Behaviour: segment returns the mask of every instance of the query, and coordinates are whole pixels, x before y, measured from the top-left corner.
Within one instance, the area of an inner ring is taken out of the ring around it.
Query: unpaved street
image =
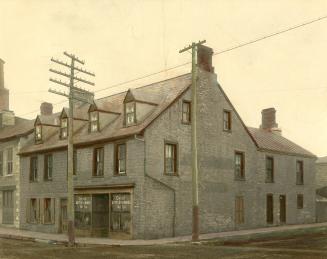
[[[196,245],[185,243],[155,246],[116,246],[110,247],[98,246],[94,246],[70,248],[60,245],[56,245],[23,241],[4,239],[0,239],[0,259],[41,259],[60,258],[83,259],[123,259],[153,258],[157,259],[180,258],[184,259],[217,258],[231,258],[235,259],[252,258],[318,258],[327,258],[327,234],[315,234],[293,238],[261,240],[250,242],[227,242],[222,244],[213,240]]]

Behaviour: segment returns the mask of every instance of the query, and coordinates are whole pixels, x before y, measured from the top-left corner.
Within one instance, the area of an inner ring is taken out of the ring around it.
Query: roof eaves
[[[314,155],[304,154],[293,152],[280,151],[266,148],[265,148],[260,147],[256,150],[264,152],[269,152],[279,154],[284,154],[292,156],[298,156],[310,158],[314,158],[317,159],[317,156]]]

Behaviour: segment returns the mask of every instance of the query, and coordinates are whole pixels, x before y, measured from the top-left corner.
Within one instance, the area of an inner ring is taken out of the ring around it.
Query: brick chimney
[[[198,58],[197,56],[198,62],[198,67],[204,70],[209,72],[214,73],[214,68],[212,65],[212,61],[213,49],[203,45],[199,45],[198,48]]]
[[[282,129],[278,128],[278,124],[276,122],[276,112],[275,108],[265,108],[267,109],[263,109],[261,113],[262,113],[262,123],[260,126],[261,129],[269,131],[279,135],[281,135],[281,130]]]
[[[0,60],[0,111],[5,110],[9,110],[9,90],[5,88],[4,81],[4,66],[5,62],[1,59]]]
[[[43,102],[40,107],[41,116],[42,115],[52,115],[53,113],[53,107],[52,103],[44,102]]]

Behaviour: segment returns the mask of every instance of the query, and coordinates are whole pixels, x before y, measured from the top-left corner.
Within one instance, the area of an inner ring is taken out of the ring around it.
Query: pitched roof
[[[319,164],[327,163],[327,156],[323,157],[321,157],[317,159],[316,163]]]
[[[0,142],[5,141],[6,141],[9,139],[17,137],[28,134],[32,132],[34,128],[34,120],[30,120],[18,117],[15,116],[15,125],[10,126],[6,126],[0,129]]]
[[[141,133],[165,110],[182,94],[188,89],[191,84],[191,78],[190,73],[184,75],[162,81],[145,86],[133,89],[133,95],[137,96],[139,100],[151,102],[156,101],[158,105],[154,106],[152,112],[146,116],[144,120],[133,126],[125,127],[124,124],[124,106],[123,104],[127,91],[112,95],[101,99],[95,100],[97,107],[117,113],[117,117],[107,125],[99,132],[88,133],[88,122],[81,122],[83,126],[75,130],[74,137],[74,144],[78,146],[102,141],[121,138],[132,135]],[[64,148],[67,144],[67,140],[59,140],[59,129],[56,134],[49,138],[41,144],[35,145],[32,139],[25,147],[22,147],[20,154],[26,154],[46,150]],[[153,95],[152,99],[148,100],[147,97]]]
[[[286,154],[303,156],[310,157],[316,157],[314,154],[303,148],[291,141],[282,136],[266,130],[250,127],[248,127],[250,133],[258,144],[259,149],[270,151],[278,152]]]

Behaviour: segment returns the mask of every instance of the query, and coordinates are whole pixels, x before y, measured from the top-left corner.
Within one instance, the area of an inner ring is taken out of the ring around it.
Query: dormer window
[[[99,129],[99,113],[96,111],[94,111],[89,113],[89,126],[90,132],[97,132]]]
[[[42,139],[42,126],[40,125],[36,125],[35,128],[35,140],[36,142],[40,142]]]
[[[68,135],[68,118],[61,118],[60,127],[60,138],[62,139],[66,139]]]
[[[126,126],[132,125],[135,124],[136,120],[136,115],[135,102],[130,102],[125,104],[125,118]]]

